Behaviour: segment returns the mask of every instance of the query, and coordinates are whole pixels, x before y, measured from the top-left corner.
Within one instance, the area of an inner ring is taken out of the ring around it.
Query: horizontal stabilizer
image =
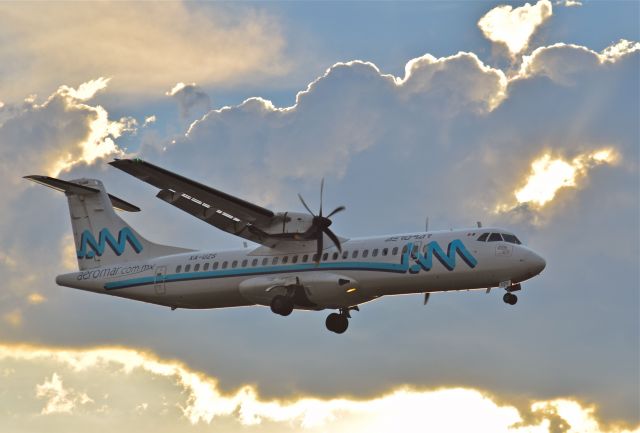
[[[28,176],[24,176],[24,178],[46,186],[62,192],[80,195],[99,193],[99,189],[47,176],[37,175],[30,175]],[[124,211],[135,212],[139,212],[140,208],[126,201],[112,195],[108,194],[110,200],[114,208]]]

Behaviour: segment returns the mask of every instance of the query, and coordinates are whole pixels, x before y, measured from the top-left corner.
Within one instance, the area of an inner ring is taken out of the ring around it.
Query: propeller
[[[307,232],[306,236],[312,239],[316,239],[317,247],[316,262],[319,262],[323,248],[323,234],[327,235],[335,245],[340,252],[342,253],[341,244],[338,238],[329,228],[332,223],[330,217],[346,209],[346,206],[340,206],[331,211],[327,216],[323,216],[323,198],[324,180],[322,178],[320,192],[320,204],[318,216],[314,214],[304,200],[302,196],[298,194],[299,199],[307,211],[313,216],[312,224]]]

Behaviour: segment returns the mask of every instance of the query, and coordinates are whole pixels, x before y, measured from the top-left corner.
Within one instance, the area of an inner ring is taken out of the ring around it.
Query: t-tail
[[[191,250],[182,248],[157,244],[149,241],[143,237],[115,213],[114,208],[124,211],[137,212],[139,208],[125,201],[107,193],[101,181],[93,179],[82,179],[66,181],[46,176],[31,175],[24,178],[63,192],[67,196],[77,255],[79,270],[85,270],[115,264],[145,260],[157,257],[186,252]]]

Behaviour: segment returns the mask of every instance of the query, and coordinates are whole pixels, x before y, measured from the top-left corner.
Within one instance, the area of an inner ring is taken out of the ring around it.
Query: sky
[[[640,85],[640,3],[633,1],[541,1],[536,2],[438,2],[0,3],[0,178],[5,186],[0,204],[0,422],[8,432],[150,430],[161,432],[356,432],[640,432]],[[243,242],[155,199],[155,189],[106,165],[112,158],[136,156],[276,211],[302,211],[297,192],[315,208],[321,179],[325,178],[325,207],[347,206],[347,210],[334,218],[333,230],[344,238],[421,231],[428,216],[431,230],[474,226],[476,221],[510,229],[548,261],[544,273],[524,285],[515,308],[503,303],[501,291],[434,294],[426,308],[420,296],[387,297],[362,306],[343,336],[325,331],[325,312],[295,312],[285,319],[262,307],[193,311],[171,309],[55,286],[55,275],[77,269],[65,197],[21,179],[28,174],[100,178],[112,193],[143,208],[123,217],[147,238],[160,243],[209,250],[241,247]]]

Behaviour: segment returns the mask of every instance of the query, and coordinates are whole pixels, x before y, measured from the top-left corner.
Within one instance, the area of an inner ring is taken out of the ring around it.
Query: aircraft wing
[[[276,222],[277,217],[272,211],[210,187],[139,159],[116,159],[109,164],[135,177],[160,189],[157,195],[160,199],[220,229],[230,233],[261,244],[272,246],[273,242],[269,240],[270,236],[257,227],[267,227]]]

